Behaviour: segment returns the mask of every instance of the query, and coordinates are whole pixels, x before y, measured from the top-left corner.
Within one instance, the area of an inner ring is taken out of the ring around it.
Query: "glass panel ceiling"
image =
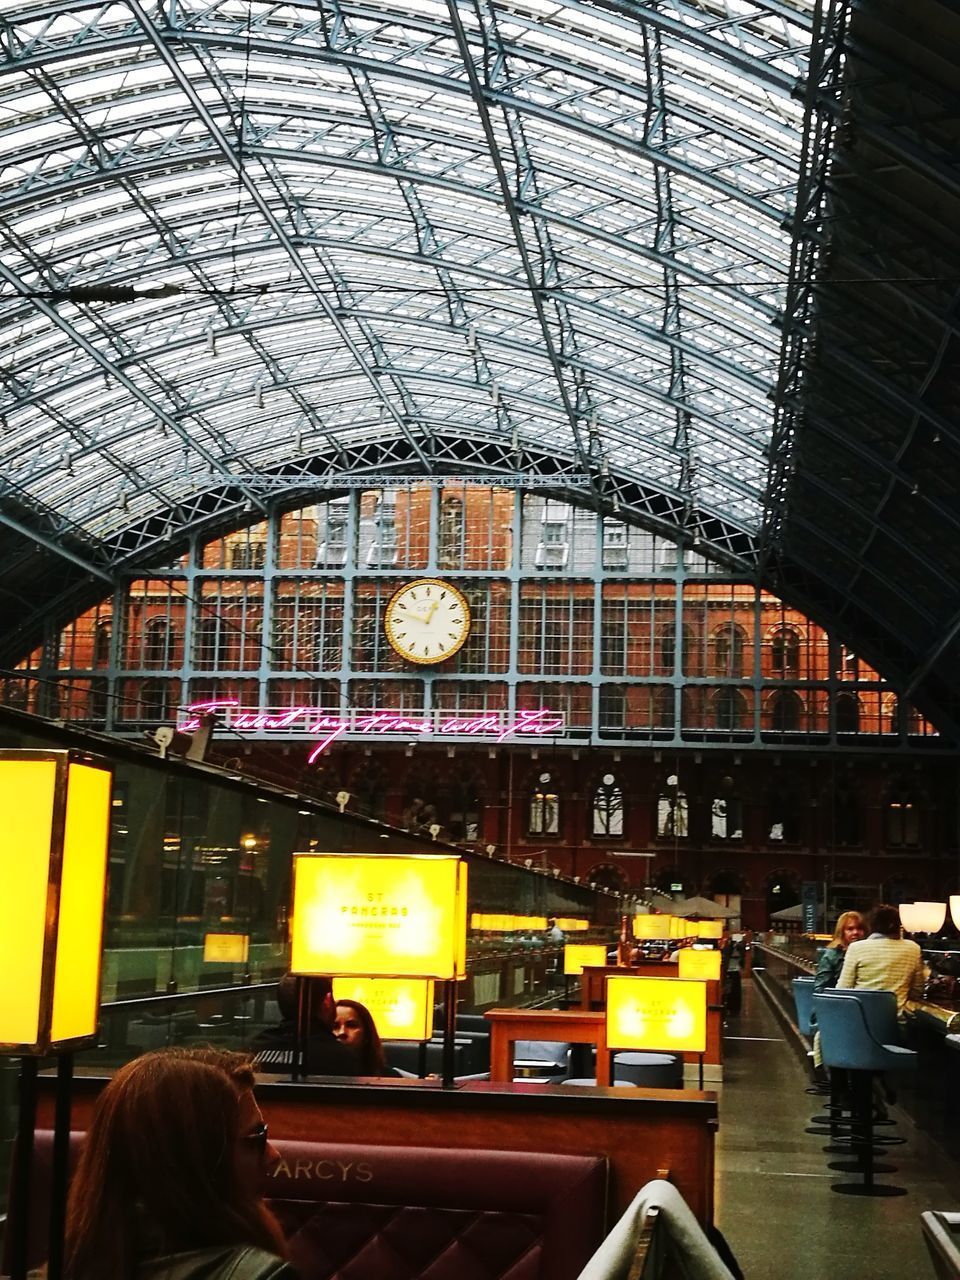
[[[665,498],[667,513],[692,512],[753,539],[760,526],[789,255],[789,233],[801,148],[802,106],[794,89],[805,77],[812,5],[802,0],[664,0],[658,3],[471,0],[274,4],[252,0],[31,4],[0,0],[5,33],[0,60],[0,340],[11,357],[0,395],[0,468],[8,485],[108,544],[133,522],[158,514],[175,523],[198,518],[197,497],[230,488],[245,504],[279,492],[277,476],[321,459],[328,475],[380,465],[468,470],[463,441],[502,445],[493,466],[535,471],[544,458],[584,478],[595,496],[631,482]],[[136,298],[82,298],[75,289],[133,286]]]

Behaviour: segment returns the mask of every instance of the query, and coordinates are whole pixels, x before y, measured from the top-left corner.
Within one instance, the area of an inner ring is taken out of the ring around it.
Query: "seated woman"
[[[267,1129],[253,1094],[254,1074],[246,1057],[212,1049],[149,1052],[122,1067],[100,1095],[70,1189],[67,1212],[65,1275],[70,1280],[294,1280],[296,1273],[281,1259],[286,1250],[279,1226],[262,1199],[263,1178],[279,1156],[268,1140]]]
[[[367,1076],[399,1076],[399,1072],[387,1065],[380,1037],[371,1013],[363,1004],[356,1001],[337,999],[336,1004],[336,1020],[334,1024],[334,1036],[354,1051],[360,1061],[359,1074]]]

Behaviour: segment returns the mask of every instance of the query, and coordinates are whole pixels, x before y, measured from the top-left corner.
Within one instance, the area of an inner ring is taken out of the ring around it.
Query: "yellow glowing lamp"
[[[564,951],[564,965],[563,972],[565,976],[577,976],[581,975],[585,966],[605,966],[607,962],[607,947],[603,944],[565,944]]]
[[[721,976],[721,952],[714,950],[695,950],[690,947],[685,947],[678,952],[678,975],[679,979],[719,980]]]
[[[434,983],[432,979],[400,978],[338,978],[334,984],[335,1000],[354,1000],[364,1005],[371,1014],[381,1039],[420,1041],[430,1040],[433,1028],[434,994]]]
[[[671,925],[675,917],[659,914],[634,915],[633,922],[633,934],[635,939],[663,939],[671,937]]]
[[[696,923],[696,934],[699,939],[721,939],[724,931],[724,922],[721,920],[701,920]]]
[[[6,907],[0,938],[0,971],[6,976],[0,987],[0,1051],[25,1055],[73,1048],[95,1036],[97,1028],[111,800],[112,775],[108,763],[76,751],[9,751],[0,751],[0,810],[3,814],[0,842],[0,879]]]
[[[249,956],[249,935],[233,933],[206,933],[204,937],[203,952],[203,963],[215,963],[246,964]]]
[[[455,946],[454,975],[457,980],[465,980],[467,975],[467,957],[466,948],[467,932],[468,866],[465,860],[460,859],[457,864],[456,901],[457,914],[455,924]]]
[[[671,939],[681,939],[691,936],[696,936],[696,931],[695,926],[683,917],[672,916],[670,919],[670,933],[669,935]]]
[[[607,978],[606,1036],[609,1049],[632,1049],[659,1052],[682,1052],[703,1053],[706,1049],[707,988],[705,982],[666,978],[618,976]]]
[[[466,896],[466,876],[458,857],[438,855],[373,855],[294,853],[290,972],[302,975],[456,978],[464,963],[466,910],[458,895]]]
[[[588,930],[591,926],[589,920],[578,918],[570,918],[556,917],[557,926],[564,932],[576,932]]]

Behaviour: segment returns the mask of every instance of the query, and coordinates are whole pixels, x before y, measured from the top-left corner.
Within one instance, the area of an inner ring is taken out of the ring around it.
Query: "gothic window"
[[[885,828],[886,842],[889,846],[902,847],[917,847],[920,843],[919,818],[919,809],[914,796],[902,787],[892,792],[887,801],[885,811]]]
[[[711,803],[711,838],[720,841],[738,841],[743,839],[742,802],[735,796],[726,793],[722,795],[714,797]]]
[[[172,665],[171,655],[173,634],[170,620],[165,617],[155,617],[148,622],[146,628],[144,655],[144,665],[148,668],[155,669],[168,667]]]
[[[741,730],[749,727],[748,722],[749,710],[746,698],[740,690],[733,688],[720,688],[711,697],[712,715],[712,727],[729,732]]]
[[[528,835],[555,835],[559,833],[560,818],[559,809],[559,797],[555,780],[548,771],[540,774],[530,790],[528,808]]]
[[[603,776],[593,794],[591,809],[591,832],[594,837],[621,837],[624,832],[623,792],[613,773],[608,773]]]
[[[836,787],[831,796],[831,809],[833,842],[836,846],[857,847],[862,843],[861,828],[861,812],[860,801],[852,787],[841,784]]]
[[[725,677],[741,677],[743,673],[746,636],[744,630],[734,623],[727,623],[716,630],[712,636],[714,662],[713,667],[713,674]]]
[[[771,666],[774,673],[789,679],[799,678],[801,639],[796,629],[781,626],[770,639],[771,657]]]
[[[686,838],[689,834],[689,807],[687,795],[679,789],[678,780],[674,774],[666,779],[666,786],[658,796],[657,815],[657,835],[662,838]]]
[[[148,721],[162,721],[170,718],[170,687],[165,681],[157,680],[148,680],[143,682],[140,688],[140,719]]]
[[[94,641],[93,665],[96,669],[109,666],[111,653],[112,627],[109,622],[99,622],[96,627]]]
[[[442,568],[460,568],[463,562],[464,546],[463,502],[459,497],[444,496],[440,503],[438,546],[438,565]]]
[[[776,689],[768,700],[769,724],[770,729],[776,732],[794,732],[801,729],[804,711],[804,702],[796,691],[789,689]]]
[[[836,721],[836,732],[854,734],[859,731],[860,708],[859,701],[856,694],[845,692],[837,694],[835,705]]]
[[[599,730],[622,731],[626,729],[626,714],[627,704],[625,687],[620,685],[601,685],[599,699]]]
[[[800,805],[795,795],[785,790],[778,790],[768,796],[766,807],[767,840],[772,843],[797,844],[801,838],[801,828]]]

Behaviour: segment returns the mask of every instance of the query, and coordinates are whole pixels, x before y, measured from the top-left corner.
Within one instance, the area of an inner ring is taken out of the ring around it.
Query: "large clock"
[[[425,665],[438,663],[452,656],[462,647],[469,633],[471,620],[468,602],[458,589],[439,579],[422,578],[401,586],[390,599],[385,610],[384,622],[387,639],[396,652],[409,661]]]

